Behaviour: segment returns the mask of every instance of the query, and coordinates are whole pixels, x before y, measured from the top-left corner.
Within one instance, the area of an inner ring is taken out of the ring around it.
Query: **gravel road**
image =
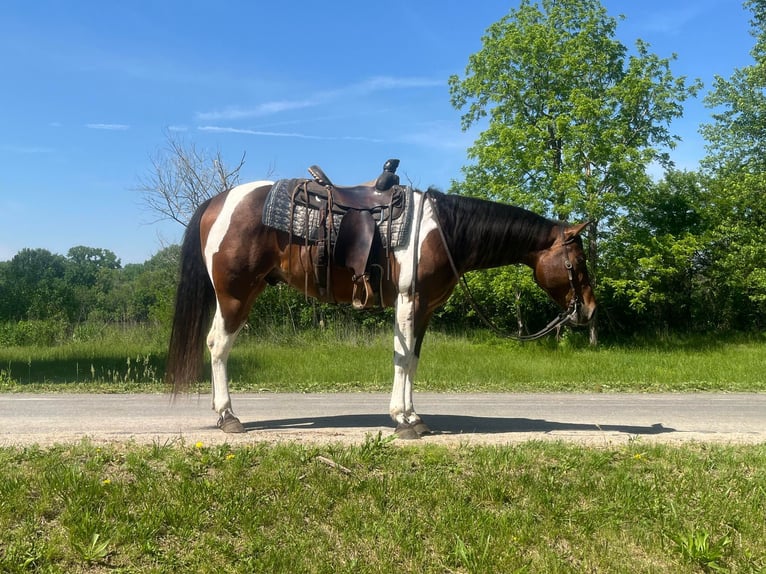
[[[168,396],[145,394],[119,395],[89,394],[0,394],[0,442],[1,446],[75,442],[87,437],[96,442],[162,443],[181,439],[188,442],[244,444],[260,441],[287,441],[361,443],[369,433],[389,435],[393,428],[387,413],[389,396],[385,394],[360,393],[356,394],[242,394],[233,396],[235,410],[249,432],[241,435],[227,435],[215,428],[216,416],[210,409],[210,395],[187,395],[172,402]],[[613,445],[635,440],[671,443],[689,442],[766,443],[766,394],[448,394],[418,393],[415,398],[418,411],[436,433],[422,439],[420,443],[453,444],[502,444],[536,440],[559,440],[588,445]]]

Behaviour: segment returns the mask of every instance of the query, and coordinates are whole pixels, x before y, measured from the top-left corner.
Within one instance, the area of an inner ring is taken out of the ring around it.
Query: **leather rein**
[[[498,336],[523,342],[537,340],[560,328],[560,327],[574,322],[582,303],[578,292],[575,286],[573,267],[569,255],[568,245],[572,240],[562,241],[564,248],[564,265],[567,271],[570,285],[573,295],[568,307],[538,332],[528,335],[518,335],[502,331],[482,310],[471,293],[464,275],[460,274],[452,256],[439,218],[435,200],[432,194],[427,191],[423,195],[428,198],[449,263],[455,276],[461,284],[471,306],[482,321]],[[424,202],[421,202],[420,214],[422,214],[422,207]],[[561,236],[563,240],[563,228],[561,228]],[[419,229],[420,216],[417,223]]]

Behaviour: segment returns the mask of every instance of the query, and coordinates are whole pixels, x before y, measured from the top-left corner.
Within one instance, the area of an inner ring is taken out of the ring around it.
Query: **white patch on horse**
[[[418,358],[415,354],[416,342],[414,332],[414,322],[415,318],[414,299],[411,294],[413,278],[416,272],[413,256],[417,249],[417,261],[420,261],[423,242],[430,233],[437,230],[437,222],[433,213],[431,203],[422,192],[413,195],[416,201],[413,212],[421,214],[420,226],[416,220],[413,224],[411,236],[406,246],[396,249],[394,253],[400,269],[398,284],[399,293],[396,305],[396,318],[394,328],[394,378],[389,409],[390,417],[400,425],[414,425],[421,421],[415,410],[413,400],[413,381],[418,367]],[[422,213],[419,205],[424,201]]]
[[[230,226],[232,216],[244,198],[257,188],[266,185],[273,185],[272,181],[257,181],[242,184],[231,189],[228,193],[223,207],[216,220],[212,226],[205,246],[204,255],[209,277],[213,278],[213,257],[218,252]]]
[[[415,218],[420,211],[420,203],[424,202],[419,230],[417,221],[413,221],[410,239],[407,244],[394,250],[394,255],[399,265],[399,274],[398,287],[399,293],[404,294],[409,292],[412,285],[414,269],[413,260],[413,250],[417,248],[417,259],[420,260],[424,240],[431,232],[437,230],[437,222],[433,213],[431,203],[426,197],[424,193],[413,193],[414,203],[413,209]]]

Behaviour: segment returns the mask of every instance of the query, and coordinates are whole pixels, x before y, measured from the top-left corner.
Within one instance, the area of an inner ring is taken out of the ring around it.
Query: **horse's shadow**
[[[612,424],[582,423],[570,423],[537,419],[469,416],[434,414],[424,414],[423,419],[436,434],[465,434],[536,433],[545,434],[555,432],[616,432],[632,435],[655,435],[676,432],[676,429],[664,426],[660,423],[649,426]],[[375,428],[392,426],[391,420],[386,414],[350,414],[342,415],[278,419],[243,423],[247,431],[316,429]]]

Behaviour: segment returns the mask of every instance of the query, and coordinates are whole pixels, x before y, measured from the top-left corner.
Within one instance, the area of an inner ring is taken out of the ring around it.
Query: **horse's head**
[[[580,234],[587,226],[587,222],[580,225],[557,227],[557,237],[549,248],[537,252],[532,264],[535,281],[562,309],[567,311],[571,322],[578,325],[585,325],[593,318],[596,308],[596,303],[591,286],[586,266],[586,259]]]

